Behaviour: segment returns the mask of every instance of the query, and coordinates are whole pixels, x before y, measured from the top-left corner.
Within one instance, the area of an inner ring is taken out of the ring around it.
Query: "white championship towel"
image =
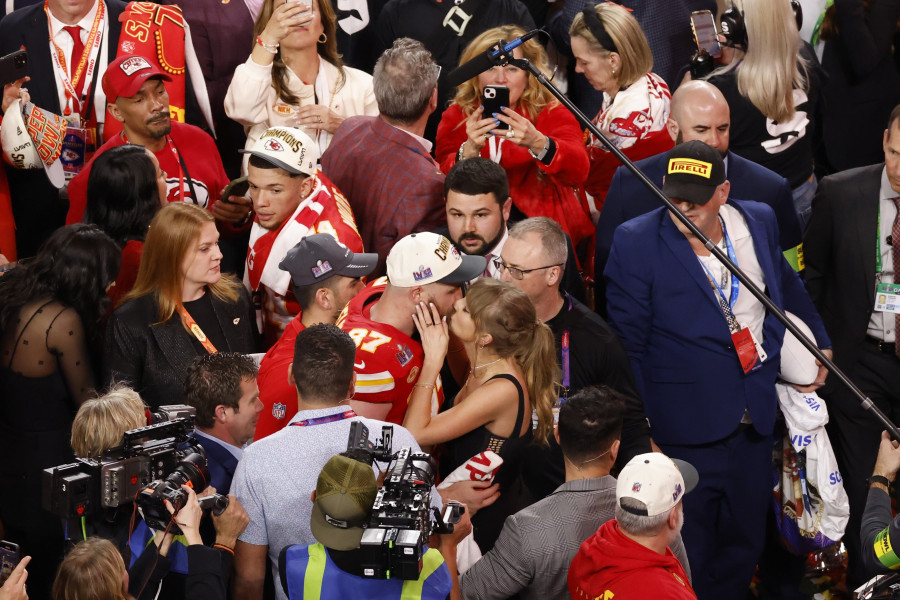
[[[437,489],[445,489],[456,482],[470,480],[491,483],[497,471],[504,461],[499,455],[489,449],[476,455],[456,469],[439,485]],[[470,567],[482,557],[480,550],[474,539],[473,533],[470,534],[460,542],[457,548],[457,565],[460,576]]]

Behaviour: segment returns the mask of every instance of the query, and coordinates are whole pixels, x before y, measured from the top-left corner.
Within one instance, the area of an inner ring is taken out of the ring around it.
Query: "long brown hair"
[[[557,396],[557,383],[559,379],[559,369],[556,362],[554,337],[549,327],[537,319],[534,306],[526,294],[511,284],[490,278],[479,279],[466,293],[466,302],[477,331],[490,334],[493,339],[489,345],[499,357],[506,358],[512,357],[524,372],[529,398],[538,416],[538,424],[534,438],[541,444],[546,444],[553,422],[552,408]]]
[[[326,40],[324,43],[317,42],[317,51],[320,57],[330,63],[337,68],[339,73],[335,93],[341,89],[345,82],[344,63],[337,47],[337,23],[336,15],[329,0],[316,0]],[[272,76],[272,85],[278,97],[288,104],[299,104],[298,98],[288,90],[288,70],[282,58],[280,46],[274,57]],[[254,26],[254,37],[261,35],[274,11],[274,0],[264,0],[258,16]]]
[[[461,55],[459,62],[460,66],[482,53],[499,40],[513,40],[525,34],[525,30],[517,25],[504,25],[487,30],[470,42]],[[558,101],[533,77],[528,77],[526,86],[518,103],[529,119],[534,120],[545,107],[558,105]],[[480,102],[482,91],[477,83],[479,78],[475,77],[457,87],[454,102],[461,106],[465,115],[471,115]],[[533,38],[521,45],[522,55],[549,77],[551,74],[546,53],[542,46]]]
[[[91,537],[78,543],[69,553],[60,566],[52,588],[52,600],[127,600],[131,598],[124,587],[125,564],[117,549],[110,541],[96,537]]]
[[[176,305],[182,301],[184,274],[181,269],[185,259],[194,249],[204,223],[214,222],[214,217],[206,210],[190,203],[174,202],[162,208],[151,223],[144,245],[140,265],[135,284],[132,289],[123,299],[123,303],[136,298],[152,294],[158,306],[159,323],[167,321],[174,313]],[[208,286],[213,295],[223,301],[232,302],[238,300],[241,284],[229,275],[223,274],[218,282]]]

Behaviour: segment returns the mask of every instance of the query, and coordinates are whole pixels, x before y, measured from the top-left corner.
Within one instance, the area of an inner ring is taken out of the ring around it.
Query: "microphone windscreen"
[[[493,66],[493,62],[489,55],[491,49],[488,50],[456,68],[447,75],[446,81],[451,87],[456,87],[479,75]]]

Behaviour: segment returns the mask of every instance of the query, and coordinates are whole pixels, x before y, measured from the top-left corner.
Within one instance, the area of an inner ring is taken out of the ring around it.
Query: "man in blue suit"
[[[802,238],[802,232],[792,200],[791,189],[787,180],[766,168],[729,152],[730,111],[727,102],[718,88],[704,81],[691,81],[680,86],[673,95],[670,118],[667,125],[668,131],[677,144],[694,140],[702,141],[719,151],[724,158],[732,197],[765,202],[774,210],[780,232],[777,240],[792,266],[798,271],[797,254]],[[598,312],[603,312],[604,298],[603,274],[616,228],[626,221],[660,207],[661,201],[629,171],[621,166],[615,174],[597,225],[596,236],[595,275]],[[657,186],[661,186],[666,165],[666,154],[662,153],[635,163]]]
[[[686,501],[683,536],[694,576],[693,586],[700,599],[744,598],[763,545],[771,490],[771,458],[777,398],[775,388],[785,327],[717,261],[710,251],[663,207],[623,224],[616,230],[606,270],[609,317],[629,356],[651,428],[651,436],[665,454],[691,462],[700,472],[700,485]],[[820,347],[831,346],[824,327],[800,280],[779,249],[776,219],[771,208],[761,203],[730,200],[722,154],[700,140],[677,145],[668,153],[663,190],[686,216],[730,257],[779,308],[793,312],[811,327]],[[816,381],[824,381],[826,371],[821,368]]]
[[[195,429],[193,436],[205,450],[210,477],[210,483],[221,495],[229,492],[233,476],[244,447],[254,436],[257,420],[263,407],[256,382],[258,369],[252,359],[240,353],[222,352],[204,356],[195,360],[189,369],[185,384],[185,402],[196,408]]]

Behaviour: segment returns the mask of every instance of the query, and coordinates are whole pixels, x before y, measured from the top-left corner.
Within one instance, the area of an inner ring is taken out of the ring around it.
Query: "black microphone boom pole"
[[[480,54],[448,73],[446,83],[452,87],[456,87],[496,65],[505,64],[511,57],[511,52],[516,48],[544,30],[535,29],[507,43],[505,40],[501,40],[487,49],[484,53]]]
[[[529,72],[563,104],[612,154],[654,194],[687,229],[700,240],[703,244],[767,309],[772,312],[801,343],[805,347],[858,398],[863,408],[871,411],[896,441],[900,442],[900,431],[882,411],[815,345],[784,313],[769,297],[754,284],[740,268],[689,219],[675,205],[630,159],[610,142],[589,118],[550,82],[546,76],[527,59],[508,58],[508,62]]]

